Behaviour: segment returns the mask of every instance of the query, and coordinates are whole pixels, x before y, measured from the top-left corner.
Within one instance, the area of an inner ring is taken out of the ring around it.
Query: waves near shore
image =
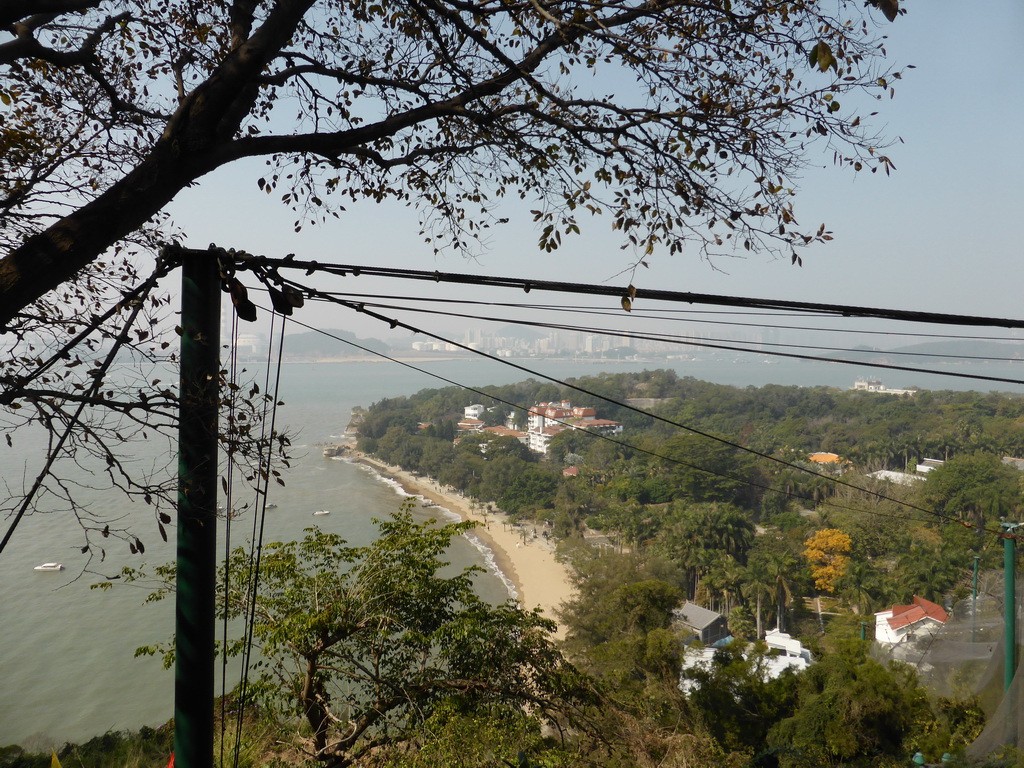
[[[444,488],[431,479],[413,475],[398,467],[386,464],[349,448],[341,451],[334,458],[359,465],[393,489],[398,495],[420,499],[423,504],[447,519],[474,522],[478,525],[466,537],[481,553],[486,564],[506,585],[510,597],[517,600],[526,609],[540,607],[547,618],[557,621],[557,611],[563,602],[573,596],[574,589],[568,568],[556,556],[554,545],[532,531],[513,525],[500,514],[489,513],[485,518],[474,509],[472,502],[460,494]],[[563,635],[561,626],[556,634]]]

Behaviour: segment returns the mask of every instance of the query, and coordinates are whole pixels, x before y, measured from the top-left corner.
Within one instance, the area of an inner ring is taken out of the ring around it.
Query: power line
[[[335,303],[366,314],[388,324],[393,328],[398,327],[430,337],[551,382],[634,412],[652,419],[787,467],[866,494],[881,500],[923,513],[944,522],[954,523],[975,528],[951,516],[890,497],[880,492],[871,490],[758,451],[726,439],[657,415],[631,405],[612,399],[593,391],[502,358],[498,358],[428,331],[366,309],[363,305],[340,301],[335,299]],[[369,348],[296,321],[300,325],[377,356],[520,410],[528,410],[528,408],[465,385]],[[755,487],[781,493],[785,492],[741,478],[684,462],[618,440],[595,432],[596,436],[626,448]],[[845,508],[840,505],[830,502],[834,506]]]
[[[583,433],[594,439],[601,439],[626,449],[751,487],[812,503],[823,504],[839,509],[901,520],[913,520],[927,523],[933,520],[913,516],[901,517],[879,511],[848,506],[829,499],[816,499],[812,497],[758,483],[746,478],[700,466],[596,432],[587,430]],[[515,403],[472,386],[463,384],[428,370],[318,328],[293,319],[295,324],[380,358],[521,411],[528,412],[531,407]],[[933,510],[928,510],[836,479],[801,466],[776,459],[794,469],[871,494],[880,500],[890,501],[898,505],[922,511],[941,521],[963,524],[961,521]],[[660,418],[648,412],[624,404],[530,369],[523,370],[570,388],[593,395],[609,403],[629,408],[656,420]],[[722,438],[679,425],[683,429],[745,451],[752,451]],[[557,419],[549,419],[566,427],[572,424]]]
[[[344,303],[330,293],[311,288],[293,280],[284,280],[277,271],[278,266],[306,270],[307,275],[319,272],[345,276],[350,274],[357,277],[362,275],[508,287],[519,287],[528,292],[534,288],[573,293],[623,296],[621,290],[599,285],[526,280],[518,278],[483,277],[461,274],[350,265],[322,264],[316,261],[298,261],[293,258],[276,259],[247,255],[236,265],[243,269],[252,269],[268,287],[271,281],[299,290],[314,298]],[[676,292],[633,289],[630,285],[629,299],[644,297],[667,301],[765,308],[784,308],[818,312],[823,315],[869,317],[942,324],[1015,327],[1024,328],[1024,321],[889,309],[732,297]],[[869,365],[874,368],[940,375],[1009,384],[1024,384],[1020,379],[960,372],[932,371],[889,363],[868,363],[792,353],[774,352],[776,356],[819,362],[829,362],[850,365]],[[744,352],[749,351],[732,346],[705,342],[690,342],[692,346]],[[365,301],[354,303],[365,307]]]
[[[639,312],[634,306],[628,318],[708,325],[721,325],[785,331],[806,331],[820,333],[914,337],[949,340],[987,341],[1013,343],[1020,343],[1020,339],[998,336],[982,336],[962,334],[945,334],[862,329],[832,328],[821,326],[803,326],[766,323],[741,322],[733,320],[710,320],[689,316],[711,314],[717,317],[742,316],[769,317],[818,317],[819,315],[804,313],[795,314],[765,311],[751,312],[729,312],[721,310],[708,310],[665,308],[648,308]],[[581,305],[560,305],[513,302],[503,302],[435,297],[329,291],[324,291],[326,295],[360,301],[374,299],[408,302],[435,303],[469,306],[501,307],[523,310],[553,311],[563,314],[585,314],[623,319],[622,310],[610,311],[605,307]],[[887,354],[929,354],[921,353],[891,352]],[[988,360],[998,358],[982,358]]]
[[[825,316],[875,318],[934,324],[987,327],[1024,328],[1024,320],[833,304],[730,296],[629,287],[621,288],[601,285],[494,276],[479,276],[467,274],[297,260],[291,255],[279,259],[235,253],[238,269],[273,270],[277,279],[281,279],[276,271],[281,268],[305,270],[308,276],[318,271],[340,276],[371,276],[455,284],[513,288],[528,293],[533,290],[589,295],[599,295],[631,300],[642,299],[670,302],[774,310],[803,311]]]
[[[986,376],[959,372],[949,372],[868,361],[843,359],[770,351],[763,347],[818,350],[859,354],[877,353],[877,350],[766,342],[757,342],[760,348],[756,350],[735,345],[747,343],[740,340],[726,339],[695,339],[673,334],[651,332],[621,331],[589,326],[580,326],[540,321],[452,312],[397,305],[358,301],[362,306],[383,309],[398,310],[451,317],[504,323],[572,332],[611,336],[634,340],[652,341],[692,347],[707,347],[722,350],[757,353],[769,356],[786,357],[812,361],[887,368],[911,372],[972,378],[1009,383],[1024,384],[1024,380]],[[1021,359],[977,356],[971,355],[941,355],[949,359],[1021,363]],[[900,356],[934,358],[936,354],[921,352],[895,352],[884,353]]]
[[[528,293],[534,289],[570,293],[612,296],[620,296],[626,309],[628,301],[643,298],[665,301],[775,310],[804,311],[828,316],[863,317],[949,325],[1024,328],[1024,321],[1010,319],[816,303],[734,297],[635,288],[631,285],[625,290],[589,284],[474,275],[344,264],[322,264],[316,261],[298,261],[292,253],[281,260],[213,249],[218,255],[234,257],[236,268],[251,269],[270,289],[270,282],[300,290],[306,295],[345,306],[387,323],[392,329],[400,327],[558,384],[662,422],[827,481],[943,519],[972,527],[962,521],[811,470],[781,459],[611,399],[589,390],[473,348],[368,309],[364,302],[345,301],[297,282],[283,280],[278,271],[279,267],[305,269],[307,276],[321,271],[340,276],[376,276],[461,284],[518,288]],[[964,374],[965,378],[1023,383],[1017,380]],[[817,358],[789,353],[775,353],[781,356],[821,360]],[[389,359],[393,358],[344,340],[352,345]],[[904,367],[872,364],[876,367],[909,370]],[[849,362],[840,360],[827,360],[831,362]]]

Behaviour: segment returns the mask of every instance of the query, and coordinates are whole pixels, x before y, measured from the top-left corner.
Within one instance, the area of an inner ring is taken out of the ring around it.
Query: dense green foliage
[[[442,482],[518,517],[550,522],[573,566],[578,593],[562,610],[567,655],[602,687],[631,732],[644,734],[641,747],[617,729],[624,754],[673,762],[671,745],[690,739],[701,743],[705,760],[678,764],[786,766],[904,764],[917,749],[954,750],[968,741],[962,733],[979,727],[977,706],[965,700],[930,701],[910,668],[874,661],[852,634],[862,615],[920,596],[937,602],[968,589],[973,555],[986,567],[998,567],[1002,550],[969,530],[1024,507],[1020,472],[1000,457],[1024,454],[1024,397],[924,391],[911,396],[793,387],[736,388],[677,378],[671,371],[636,374],[603,375],[574,382],[615,402],[534,381],[486,389],[493,401],[456,388],[429,390],[372,406],[359,446],[387,461],[438,477]],[[564,399],[598,409],[599,416],[623,422],[625,432],[612,442],[577,430],[555,437],[548,456],[527,455],[483,433],[452,442],[465,405],[481,402],[488,408],[487,423],[496,423],[538,402]],[[687,696],[677,686],[686,650],[671,613],[685,598],[727,615],[730,632],[741,640],[718,654],[711,669],[687,672],[693,684]],[[773,625],[805,640],[820,657],[807,672],[768,679],[763,672],[764,647],[756,642]],[[847,621],[827,623],[814,612],[817,595],[812,568],[825,562],[808,555],[808,543],[827,535],[844,541],[842,556],[828,560],[829,609]],[[925,457],[946,460],[939,469],[900,485],[868,476],[876,468],[910,472]],[[683,426],[672,426],[629,408],[629,398],[655,398],[654,413]],[[815,465],[809,453],[836,452],[843,459],[836,465]],[[599,549],[584,541],[584,535],[606,543]],[[568,463],[579,468],[575,476],[562,475]]]
[[[165,727],[160,729],[143,728],[136,732],[110,732],[93,738],[82,744],[66,744],[53,752],[63,766],[87,766],[93,768],[165,768],[172,750],[173,737],[172,728]],[[51,752],[33,754],[15,746],[0,747],[0,765],[4,768],[52,768]]]
[[[570,382],[610,400],[534,380],[484,389],[493,400],[452,386],[373,404],[360,430],[360,447],[382,459],[425,474],[514,516],[550,522],[560,538],[589,530],[602,532],[614,543],[639,547],[677,563],[683,595],[716,609],[744,608],[755,619],[759,632],[769,623],[787,625],[787,612],[815,589],[802,554],[804,541],[820,529],[835,528],[852,539],[851,559],[834,585],[838,597],[853,610],[863,613],[919,594],[932,600],[956,587],[975,553],[996,566],[999,553],[945,520],[992,525],[1003,515],[1022,506],[1021,473],[1000,461],[1003,455],[1024,455],[1024,398],[990,393],[921,391],[912,397],[830,389],[774,386],[737,388],[677,377],[671,370],[599,376]],[[598,409],[599,416],[623,422],[625,430],[616,443],[579,430],[558,434],[547,457],[534,456],[506,436],[470,435],[453,445],[464,406],[477,401],[487,406],[486,423],[501,423],[510,415],[522,424],[524,410],[538,402],[564,399]],[[948,460],[939,470],[908,486],[883,483],[867,476],[872,469],[910,470],[925,457]],[[654,398],[653,413],[697,432],[656,420],[627,406],[630,398]],[[836,469],[813,465],[806,457],[815,451],[837,452],[844,462]],[[878,497],[834,484],[833,474],[844,473],[844,481],[879,493]],[[579,470],[577,477],[562,476],[568,458]],[[753,537],[754,525],[768,526],[768,536]]]

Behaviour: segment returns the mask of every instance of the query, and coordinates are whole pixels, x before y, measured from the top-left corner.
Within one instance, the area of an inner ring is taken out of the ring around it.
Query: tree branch
[[[12,25],[29,17],[37,15],[54,15],[79,12],[99,7],[103,0],[6,0],[0,8],[0,28],[8,28]]]

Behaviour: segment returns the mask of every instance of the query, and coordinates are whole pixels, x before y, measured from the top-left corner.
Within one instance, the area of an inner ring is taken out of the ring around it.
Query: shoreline
[[[363,465],[382,478],[397,483],[404,493],[421,497],[441,510],[445,510],[462,520],[476,522],[477,526],[467,535],[477,538],[482,547],[490,556],[499,575],[510,587],[510,597],[527,610],[540,607],[545,617],[559,624],[554,636],[562,640],[565,630],[558,621],[555,611],[575,594],[568,568],[557,558],[553,542],[538,534],[533,525],[517,526],[508,523],[505,514],[484,512],[461,494],[441,486],[433,479],[413,474],[394,465],[390,465],[350,448],[339,452],[336,458]]]

